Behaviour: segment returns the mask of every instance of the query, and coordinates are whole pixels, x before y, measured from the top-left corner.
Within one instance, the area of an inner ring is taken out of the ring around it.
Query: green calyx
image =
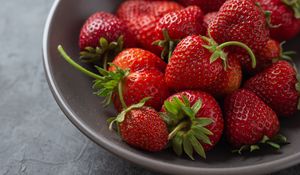
[[[94,80],[93,89],[97,90],[96,91],[95,94],[102,97],[105,97],[104,103],[107,105],[111,103],[111,98],[114,92],[117,92],[122,93],[122,85],[123,79],[129,75],[129,71],[128,69],[124,70],[112,64],[111,65],[116,67],[116,69],[114,72],[108,71],[104,69],[97,66],[96,67],[97,71],[98,70],[99,74],[96,74],[86,69],[77,63],[71,58],[66,53],[61,45],[58,45],[58,50],[62,57],[70,64],[76,69],[90,77],[96,79]],[[122,104],[123,108],[126,108],[126,105],[122,96],[123,95],[118,95],[120,96],[120,100]]]
[[[101,37],[99,40],[98,46],[96,48],[92,47],[86,47],[85,50],[80,52],[80,58],[83,62],[92,63],[97,62],[101,60],[103,61],[103,68],[105,69],[107,68],[107,64],[109,61],[113,61],[111,59],[115,57],[118,53],[122,51],[124,46],[124,40],[122,34],[117,40],[109,43],[106,38]]]
[[[272,138],[267,137],[269,136],[264,135],[262,139],[257,144],[251,145],[244,145],[239,148],[239,149],[231,151],[234,153],[237,153],[241,155],[242,155],[243,152],[253,152],[261,149],[262,148],[271,148],[277,150],[278,150],[282,147],[280,146],[283,145],[288,144],[287,139],[285,136],[279,134]]]
[[[265,10],[262,8],[260,3],[259,2],[255,2],[256,6],[264,13],[266,20],[266,22],[269,28],[277,28],[281,26],[281,24],[277,25],[273,25],[271,22],[271,16],[272,12],[267,10]]]
[[[280,56],[278,58],[274,58],[272,61],[273,63],[278,61],[281,60],[285,60],[291,62],[292,62],[292,56],[296,54],[296,52],[294,51],[284,51],[283,46],[286,42],[287,41],[284,41],[280,43]]]
[[[300,0],[281,0],[282,2],[292,9],[293,9],[295,18],[298,19],[300,19]]]
[[[253,52],[246,44],[236,41],[230,41],[223,43],[219,45],[211,36],[207,37],[206,36],[202,36],[202,39],[208,43],[207,45],[201,45],[205,48],[211,52],[212,54],[210,58],[210,63],[212,63],[219,59],[220,59],[223,61],[224,69],[227,70],[228,64],[228,58],[227,60],[228,54],[223,50],[225,47],[232,46],[237,46],[242,48],[246,50],[250,56],[250,57],[252,61],[252,67],[255,68],[256,66],[256,58]]]
[[[147,98],[142,99],[139,103],[131,105],[130,107],[125,108],[122,112],[117,115],[117,117],[110,118],[108,121],[110,123],[109,125],[109,129],[112,130],[113,128],[114,123],[117,123],[118,125],[124,121],[125,119],[126,114],[130,111],[134,109],[142,108],[149,99],[152,99],[149,97],[145,97]]]
[[[166,63],[170,59],[175,48],[179,42],[181,40],[177,39],[171,39],[167,30],[165,29],[162,30],[162,31],[164,38],[163,40],[158,40],[153,42],[152,44],[163,48],[163,51],[161,53],[161,57]]]
[[[196,115],[202,106],[202,101],[198,100],[195,104],[191,106],[190,102],[186,96],[183,96],[181,101],[179,98],[175,97],[170,101],[165,101],[164,105],[166,112],[160,114],[170,128],[171,131],[169,135],[169,139],[173,148],[174,152],[179,156],[183,155],[183,152],[189,156],[194,161],[193,152],[195,152],[202,157],[206,159],[206,155],[202,144],[212,144],[209,138],[213,133],[205,127],[213,123],[213,120],[209,118],[196,118]]]

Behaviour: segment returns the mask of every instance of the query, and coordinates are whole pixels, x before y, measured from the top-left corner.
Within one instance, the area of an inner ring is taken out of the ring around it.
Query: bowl
[[[78,58],[78,37],[81,26],[86,18],[94,12],[103,10],[104,11],[113,12],[121,1],[119,0],[100,0],[94,1],[76,0],[76,4],[73,0],[56,0],[51,10],[45,26],[43,45],[44,67],[50,88],[59,106],[73,124],[89,138],[107,150],[121,157],[144,167],[157,171],[166,173],[179,174],[201,175],[242,174],[244,175],[270,173],[296,164],[300,162],[300,122],[300,118],[299,114],[292,118],[281,120],[282,124],[282,133],[287,136],[291,144],[285,146],[278,152],[257,153],[247,156],[240,156],[232,154],[229,147],[225,144],[219,144],[216,149],[208,153],[206,161],[198,157],[194,162],[190,160],[186,157],[178,157],[169,150],[158,153],[150,153],[141,151],[133,148],[124,143],[115,132],[109,131],[106,119],[115,115],[113,107],[105,108],[102,107],[102,99],[94,95],[91,87],[92,80],[76,70],[72,67],[60,57],[57,51],[57,45],[62,44],[67,52],[74,58]],[[298,38],[289,42],[288,48],[293,50],[300,51],[300,40]]]

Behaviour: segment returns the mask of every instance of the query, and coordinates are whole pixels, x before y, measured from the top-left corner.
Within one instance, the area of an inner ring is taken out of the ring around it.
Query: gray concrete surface
[[[52,175],[113,174],[124,174],[133,175],[137,174],[150,175],[158,174],[144,169],[119,158],[104,150],[96,145],[83,135],[68,121],[55,102],[49,90],[44,74],[42,63],[41,49],[43,25],[53,0],[14,0],[10,1],[0,0],[0,59],[0,158],[0,175],[13,175],[18,174],[27,175]],[[300,174],[300,165],[275,174],[273,175],[296,175]]]

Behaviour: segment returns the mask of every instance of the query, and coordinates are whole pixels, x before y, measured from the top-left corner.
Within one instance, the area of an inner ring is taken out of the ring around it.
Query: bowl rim
[[[44,69],[49,87],[56,101],[60,108],[70,121],[85,135],[98,145],[112,153],[122,158],[139,165],[152,170],[161,172],[166,173],[183,174],[188,173],[192,175],[194,174],[200,175],[198,174],[213,175],[230,174],[237,175],[242,173],[246,175],[247,174],[260,173],[269,173],[277,171],[300,163],[300,152],[283,158],[271,161],[256,165],[243,166],[239,167],[217,168],[188,167],[151,159],[152,158],[147,158],[137,154],[113,144],[109,145],[110,141],[107,139],[99,135],[85,124],[83,121],[81,121],[77,115],[71,108],[67,103],[62,94],[57,87],[57,84],[53,76],[53,72],[49,63],[49,54],[48,56],[49,47],[48,43],[50,35],[49,34],[51,27],[53,23],[53,17],[61,1],[62,0],[55,0],[52,6],[46,21],[44,29],[43,38],[42,50],[43,54],[43,63]]]

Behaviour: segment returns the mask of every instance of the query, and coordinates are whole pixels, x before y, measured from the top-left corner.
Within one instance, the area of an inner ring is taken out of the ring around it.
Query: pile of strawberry
[[[279,117],[291,117],[296,113],[298,106],[300,85],[296,70],[289,55],[294,52],[282,52],[282,41],[293,39],[300,31],[300,0],[182,0],[174,1],[129,0],[121,3],[115,15],[105,12],[98,12],[89,17],[81,29],[79,40],[80,54],[81,61],[95,66],[99,72],[95,73],[80,66],[67,55],[61,46],[58,47],[59,52],[69,63],[82,72],[95,79],[93,87],[97,95],[105,98],[105,106],[112,102],[119,113],[116,117],[108,119],[110,129],[117,129],[122,139],[133,147],[152,152],[156,152],[171,147],[177,155],[185,154],[194,160],[194,153],[206,158],[205,152],[213,149],[224,133],[227,141],[238,153],[254,151],[263,148],[273,148],[277,150],[287,142],[286,138],[279,134],[280,124]]]

